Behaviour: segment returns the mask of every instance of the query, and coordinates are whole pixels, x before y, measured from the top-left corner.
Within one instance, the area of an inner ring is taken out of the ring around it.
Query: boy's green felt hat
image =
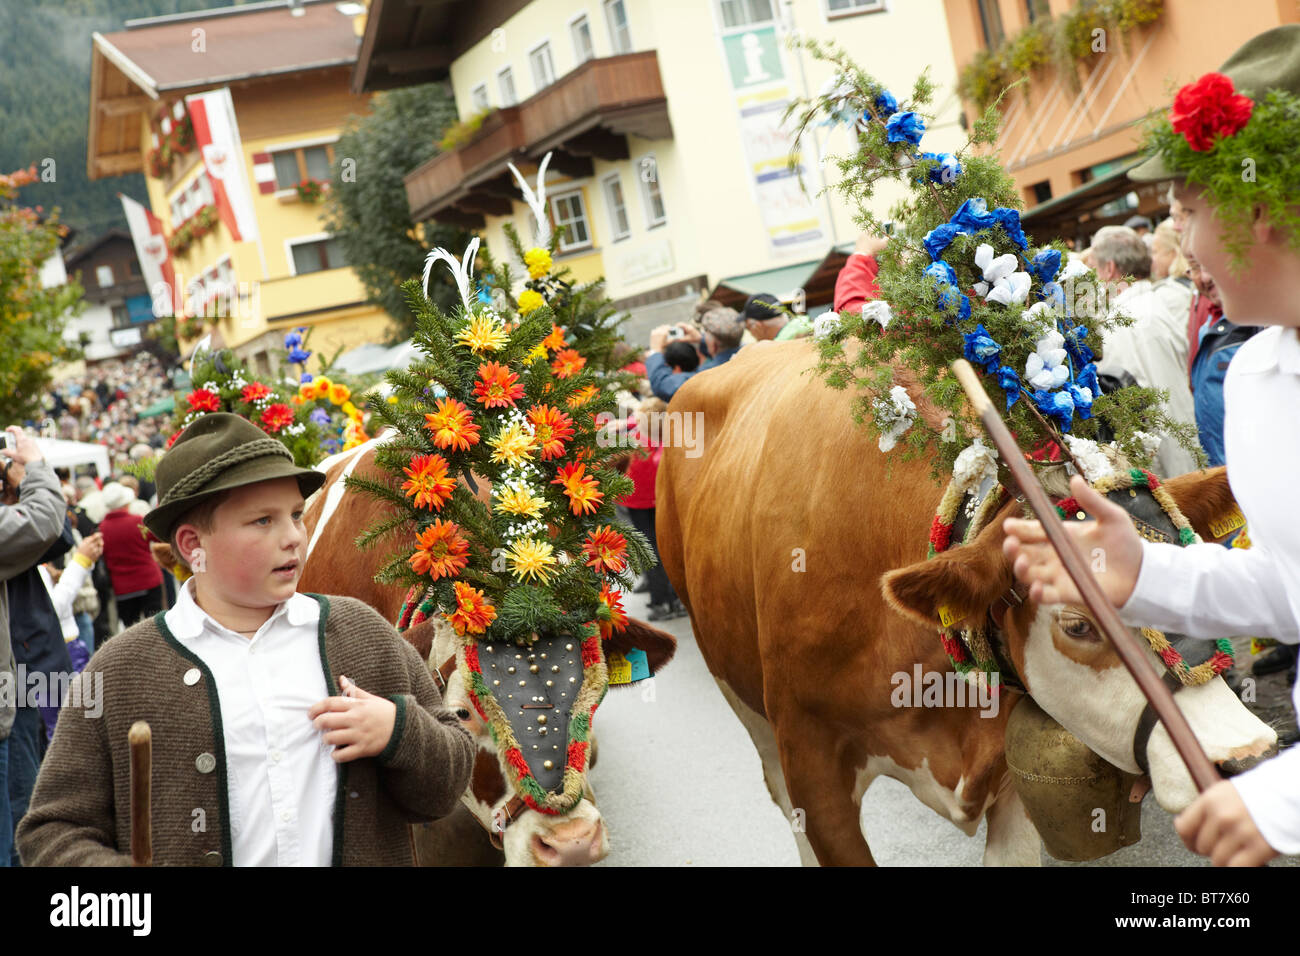
[[[1236,90],[1258,103],[1270,89],[1279,89],[1300,96],[1300,24],[1290,24],[1273,28],[1250,39],[1229,58],[1218,71],[1231,79]],[[1179,174],[1167,166],[1162,157],[1156,155],[1148,159],[1128,172],[1128,179],[1139,182],[1150,182],[1176,178]]]
[[[200,417],[184,430],[158,464],[155,479],[160,503],[142,519],[148,529],[161,540],[168,541],[175,525],[185,513],[218,493],[263,481],[289,477],[296,478],[301,492],[305,498],[321,487],[325,479],[323,473],[297,467],[290,452],[283,443],[269,436],[245,418],[229,413],[210,413]]]

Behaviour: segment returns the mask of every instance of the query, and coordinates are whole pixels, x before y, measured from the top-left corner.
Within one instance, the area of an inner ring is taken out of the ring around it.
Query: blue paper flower
[[[966,359],[974,364],[981,365],[987,374],[995,374],[999,366],[1000,352],[1000,345],[994,341],[982,324],[978,324],[974,332],[964,334],[963,354]]]
[[[1096,363],[1088,362],[1076,374],[1074,381],[1079,387],[1088,389],[1094,400],[1101,395],[1101,390],[1097,375]]]
[[[1047,303],[1054,311],[1063,312],[1065,304],[1065,297],[1063,288],[1056,281],[1049,281],[1043,285],[1038,294],[1039,300]]]
[[[895,112],[886,123],[887,137],[890,143],[907,142],[918,145],[925,130],[925,126],[918,114],[912,111]]]
[[[284,342],[284,346],[287,350],[302,344],[302,336],[296,331],[291,331],[285,335]]]
[[[979,197],[974,197],[965,201],[952,217],[950,223],[959,227],[960,231],[967,233],[972,233],[991,228],[996,222],[995,218],[987,212],[986,200]]]
[[[1093,395],[1090,390],[1071,382],[1066,388],[1074,405],[1074,409],[1078,414],[1081,420],[1088,420],[1091,416],[1091,409],[1093,402]]]
[[[996,373],[999,387],[1004,390],[1006,398],[1006,410],[1010,410],[1020,397],[1020,381],[1016,372],[1011,367],[1004,365],[997,369]]]
[[[294,347],[290,349],[288,356],[288,361],[293,364],[301,364],[306,362],[312,353],[304,350],[298,347]]]
[[[330,414],[323,409],[317,408],[309,415],[309,420],[317,424],[327,426],[331,424]]]
[[[1052,392],[1038,390],[1033,393],[1033,400],[1036,407],[1045,415],[1058,421],[1063,432],[1069,432],[1072,424],[1073,413],[1075,407],[1073,398],[1066,390]]]
[[[1064,345],[1074,363],[1076,370],[1081,369],[1093,362],[1094,352],[1082,341],[1088,336],[1088,329],[1081,325],[1071,329],[1064,334]],[[1097,393],[1094,387],[1094,395]]]
[[[947,184],[955,181],[962,171],[962,166],[953,154],[945,152],[936,154],[928,152],[921,152],[919,159],[932,161],[938,164],[928,170],[928,179],[937,184]],[[918,175],[913,177],[915,181],[922,182],[924,177]]]
[[[313,381],[313,376],[309,373],[304,372],[300,378],[300,383],[304,384],[309,383]]]
[[[933,261],[937,260],[951,243],[956,236],[962,232],[960,228],[952,224],[942,224],[931,230],[923,239],[923,245]],[[955,276],[952,281],[955,285]]]
[[[1049,284],[1056,285],[1053,281],[1060,268],[1061,262],[1061,254],[1059,250],[1049,247],[1038,252],[1033,258],[1028,270],[1033,275],[1045,286]]]
[[[1021,226],[1019,211],[1003,207],[993,210],[990,214],[997,224],[1001,225],[1013,243],[1023,250],[1027,248],[1028,242]]]
[[[880,114],[885,117],[890,117],[898,112],[899,104],[893,94],[887,90],[883,90],[876,98],[873,105]]]
[[[955,272],[951,265],[942,260],[937,260],[924,270],[924,274],[931,277],[935,282],[936,286],[941,289],[945,286],[956,286],[958,280]]]

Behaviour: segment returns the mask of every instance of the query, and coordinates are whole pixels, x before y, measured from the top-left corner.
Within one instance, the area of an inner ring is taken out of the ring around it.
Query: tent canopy
[[[341,355],[334,361],[333,367],[349,374],[356,375],[407,368],[415,358],[419,350],[410,339],[389,348],[375,343],[360,346]]]
[[[139,413],[140,418],[148,418],[164,414],[168,414],[174,411],[175,403],[174,396],[167,396]]]
[[[109,449],[104,445],[49,438],[39,437],[35,439],[50,467],[64,467],[72,469],[81,465],[94,464],[102,478],[107,478],[111,471]]]

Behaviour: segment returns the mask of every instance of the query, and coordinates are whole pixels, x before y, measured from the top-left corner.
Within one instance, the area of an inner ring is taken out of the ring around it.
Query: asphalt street
[[[610,690],[594,717],[600,756],[589,778],[610,831],[611,851],[603,866],[799,866],[791,825],[768,796],[757,752],[709,674],[691,631],[688,617],[658,624],[679,639],[675,660],[652,680]],[[882,866],[981,866],[986,824],[971,838],[919,802],[903,784],[883,777],[872,784],[864,801],[863,820],[875,860]],[[1209,862],[1185,850],[1173,828],[1171,819],[1149,795],[1142,808],[1142,842],[1089,864],[1063,863],[1043,854],[1043,864],[1055,866],[1202,866]],[[646,619],[646,595],[626,594],[623,601],[629,615]],[[1273,865],[1299,865],[1300,857],[1277,859]]]

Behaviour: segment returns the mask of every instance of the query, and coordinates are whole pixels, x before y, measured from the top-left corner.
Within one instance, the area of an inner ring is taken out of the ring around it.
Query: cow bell
[[[1140,841],[1140,797],[1132,802],[1129,795],[1144,792],[1134,788],[1140,776],[1124,772],[1095,753],[1035,704],[1031,698],[1025,698],[1016,705],[1006,724],[1005,753],[1014,786],[1049,855],[1062,861],[1091,861]]]

